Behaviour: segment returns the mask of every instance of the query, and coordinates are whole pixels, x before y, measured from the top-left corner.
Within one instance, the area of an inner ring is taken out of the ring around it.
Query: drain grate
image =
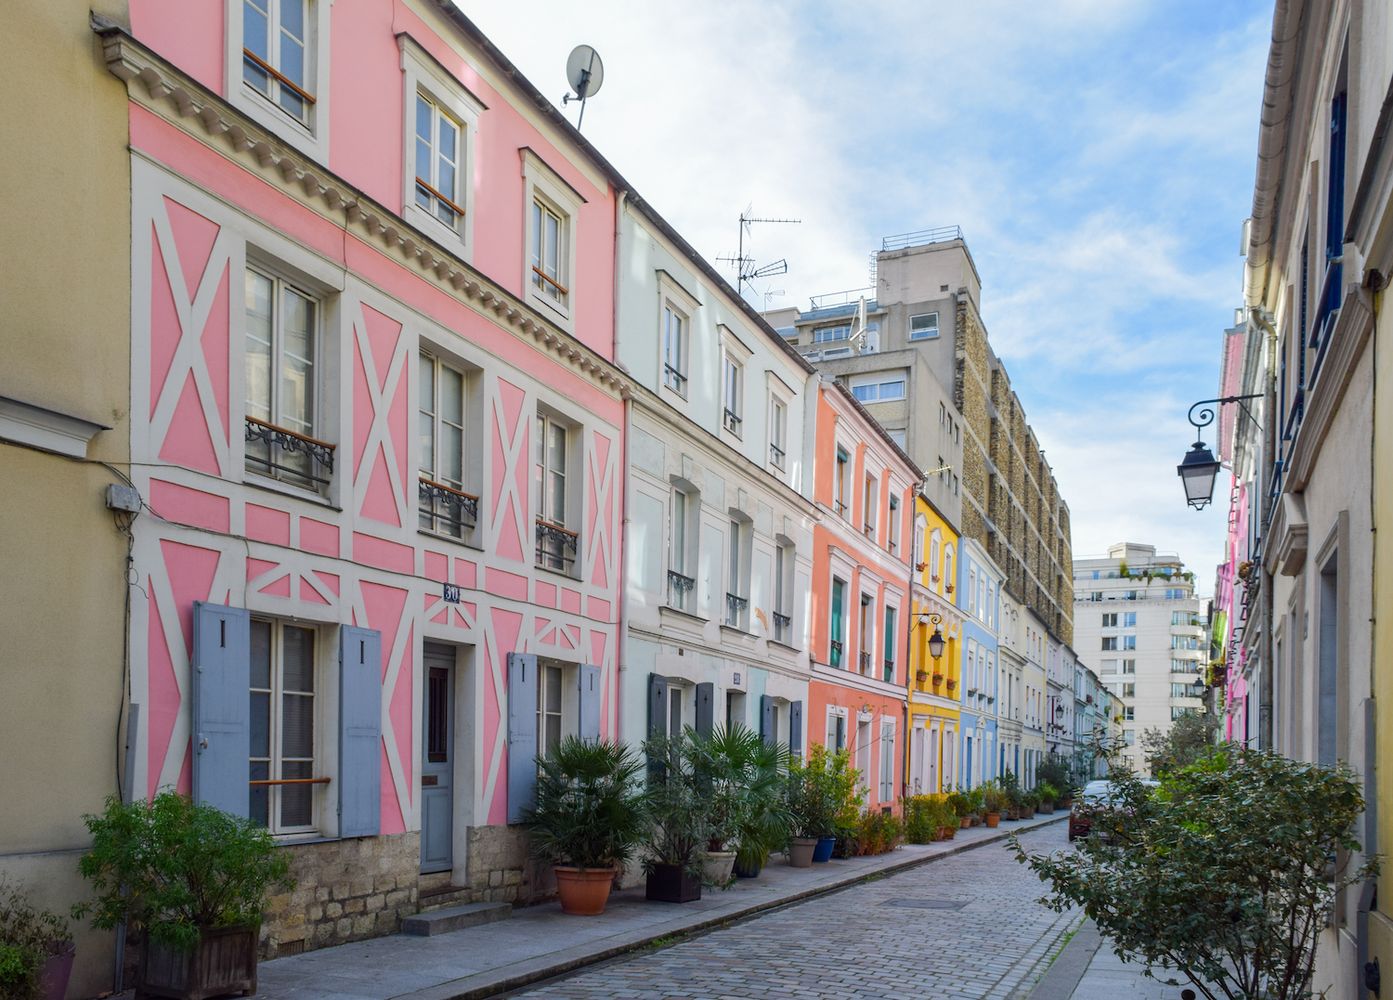
[[[967,901],[963,900],[931,899],[897,898],[884,901],[881,905],[913,909],[940,910],[959,910],[967,905]]]

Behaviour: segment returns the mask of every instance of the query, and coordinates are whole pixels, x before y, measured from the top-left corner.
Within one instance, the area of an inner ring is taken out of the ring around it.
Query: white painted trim
[[[243,80],[243,0],[225,0],[225,66],[224,97],[234,107],[296,148],[327,167],[329,161],[330,89],[330,10],[333,0],[310,0],[309,33],[306,50],[309,67],[306,90],[315,98],[308,127],[296,122]]]
[[[101,424],[8,397],[0,396],[0,439],[57,454],[80,459],[85,458],[90,441],[99,431],[110,430],[110,426]]]
[[[522,288],[528,302],[539,308],[568,332],[574,332],[574,300],[576,293],[577,228],[580,210],[586,199],[572,187],[531,148],[524,146],[519,149],[523,182],[523,196],[521,222],[523,229]],[[563,267],[560,283],[568,288],[565,305],[554,301],[537,289],[532,279],[531,214],[533,202],[539,199],[564,218],[560,259]]]

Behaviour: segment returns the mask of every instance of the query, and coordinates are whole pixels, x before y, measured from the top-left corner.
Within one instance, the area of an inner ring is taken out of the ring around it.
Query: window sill
[[[767,640],[770,645],[793,654],[798,654],[802,652],[801,648],[794,646],[787,642],[772,637]]]
[[[723,634],[727,634],[733,637],[743,640],[753,642],[757,637],[752,633],[740,626],[722,622],[720,627]]]
[[[534,561],[533,568],[538,571],[570,581],[574,583],[581,583],[581,578],[578,572],[558,569],[541,564]]]
[[[334,836],[328,836],[315,832],[284,835],[273,835],[273,847],[294,847],[327,843],[335,843],[345,839],[354,839]]]
[[[243,485],[249,487],[298,499],[341,513],[342,509],[324,495],[248,471],[244,474]]]
[[[704,624],[709,620],[697,614],[669,604],[662,604],[659,609],[661,614],[670,614],[694,623]]]
[[[459,255],[466,263],[472,263],[471,245],[464,227],[471,221],[467,212],[458,221],[459,229],[447,225],[413,201],[408,201],[403,207],[402,217],[420,231]]]
[[[483,546],[471,538],[462,538],[418,527],[417,531],[419,535],[467,548],[479,552],[483,552]],[[478,531],[477,526],[468,533],[473,536]]]
[[[572,318],[570,306],[562,306],[546,296],[537,292],[529,279],[527,301],[531,306],[538,307],[569,331],[572,325]]]

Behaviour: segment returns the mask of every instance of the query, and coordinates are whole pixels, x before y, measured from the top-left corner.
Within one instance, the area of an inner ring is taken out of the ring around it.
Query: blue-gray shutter
[[[249,816],[250,694],[250,619],[247,610],[195,601],[193,619],[192,707],[193,729],[192,790],[194,799],[241,817]]]
[[[648,707],[648,737],[661,737],[666,735],[668,719],[667,714],[668,686],[666,677],[655,673],[650,673],[649,678]]]
[[[714,683],[707,682],[696,684],[695,723],[695,729],[699,735],[708,735],[712,733],[714,726]]]
[[[380,833],[381,791],[382,650],[380,631],[343,625],[340,630],[339,785],[339,832],[342,837],[374,836]]]
[[[760,732],[763,742],[771,745],[777,743],[777,734],[775,722],[775,699],[768,695],[762,695],[760,701]]]
[[[598,742],[600,738],[600,704],[601,700],[600,669],[597,665],[582,664],[579,669],[579,735],[582,740],[592,743]]]
[[[797,700],[790,703],[790,733],[789,748],[792,755],[801,757],[803,748],[803,704],[801,700]]]
[[[507,822],[521,823],[535,803],[538,738],[536,723],[538,688],[538,657],[531,654],[509,653],[508,658],[508,789]]]

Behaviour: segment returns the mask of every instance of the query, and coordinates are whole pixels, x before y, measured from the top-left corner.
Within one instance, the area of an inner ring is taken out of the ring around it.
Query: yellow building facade
[[[957,754],[962,663],[961,618],[957,606],[956,585],[960,538],[956,528],[922,495],[916,497],[911,586],[913,609],[910,625],[908,689],[909,738],[906,742],[906,794],[937,794],[952,790],[957,784],[958,767]],[[943,637],[943,652],[935,659],[929,646],[936,630]]]

